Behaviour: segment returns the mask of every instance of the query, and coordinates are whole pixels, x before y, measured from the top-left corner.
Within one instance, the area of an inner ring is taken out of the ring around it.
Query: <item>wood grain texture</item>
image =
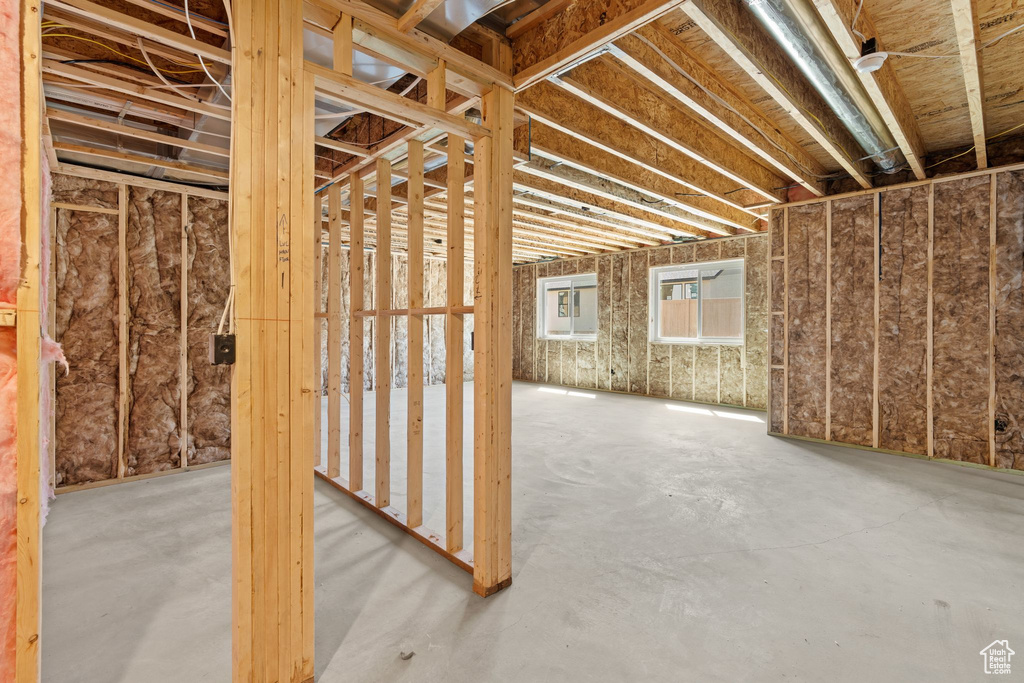
[[[934,254],[933,275],[934,303],[933,400],[935,457],[987,464],[989,451],[988,406],[989,394],[988,350],[989,332],[989,177],[979,176],[935,185]]]
[[[927,455],[927,400],[928,199],[929,189],[923,186],[889,192],[882,197],[881,268],[882,273],[879,296],[879,448]]]

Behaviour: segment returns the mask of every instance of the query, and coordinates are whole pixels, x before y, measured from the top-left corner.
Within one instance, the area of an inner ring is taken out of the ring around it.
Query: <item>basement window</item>
[[[595,273],[559,277],[538,279],[538,337],[546,339],[559,339],[596,340],[597,326],[597,279]]]
[[[742,344],[744,329],[744,259],[668,266],[652,268],[650,274],[650,338],[652,342],[673,343],[697,343]]]

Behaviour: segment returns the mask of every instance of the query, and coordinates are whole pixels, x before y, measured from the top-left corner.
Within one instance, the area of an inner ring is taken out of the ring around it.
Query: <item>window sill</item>
[[[651,344],[674,345],[709,346],[744,346],[744,340],[740,339],[733,340],[709,339],[705,340],[689,339],[655,339],[650,341]]]
[[[570,341],[593,342],[597,342],[597,335],[575,335],[571,336],[538,336],[537,339],[544,341]]]

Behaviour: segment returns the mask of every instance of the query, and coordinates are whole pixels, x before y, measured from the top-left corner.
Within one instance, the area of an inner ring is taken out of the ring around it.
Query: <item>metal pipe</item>
[[[902,165],[902,160],[895,141],[848,60],[836,44],[810,0],[743,0],[748,8],[785,51],[857,141],[884,172],[896,172]]]

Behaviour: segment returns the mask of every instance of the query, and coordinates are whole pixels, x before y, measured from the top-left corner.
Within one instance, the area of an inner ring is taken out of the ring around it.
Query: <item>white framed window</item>
[[[724,261],[655,267],[650,270],[650,338],[652,342],[671,343],[697,343],[742,344],[744,336],[744,259]]]
[[[597,328],[597,280],[596,273],[544,278],[538,279],[538,295],[537,313],[538,337],[548,339],[563,339],[596,340]]]

